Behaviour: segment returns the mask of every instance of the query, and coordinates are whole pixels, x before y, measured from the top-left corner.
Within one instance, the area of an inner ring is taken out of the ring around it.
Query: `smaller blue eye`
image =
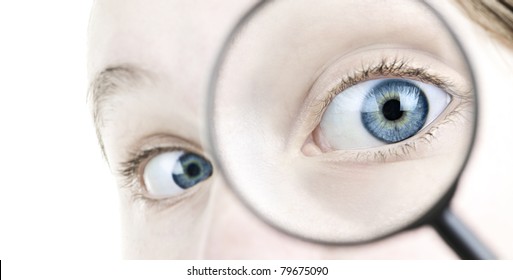
[[[406,139],[416,134],[425,124],[429,109],[428,102],[425,95],[421,89],[414,84],[404,80],[388,80],[375,86],[366,96],[362,104],[361,117],[362,122],[366,129],[375,137],[387,143],[395,143]]]
[[[196,154],[190,153],[185,153],[179,157],[172,172],[172,177],[174,181],[180,188],[185,189],[189,188],[206,179],[212,175],[213,168],[211,164],[207,160],[200,156]]]

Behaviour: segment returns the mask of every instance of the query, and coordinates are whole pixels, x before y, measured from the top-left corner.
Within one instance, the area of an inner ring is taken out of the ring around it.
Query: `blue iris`
[[[362,104],[361,119],[366,129],[375,137],[387,143],[395,143],[406,139],[416,134],[425,124],[428,113],[429,106],[425,95],[421,89],[413,83],[403,80],[386,80],[373,88],[366,96]]]
[[[185,153],[179,157],[177,161],[174,169],[172,173],[172,177],[175,183],[180,187],[184,189],[191,187],[204,180],[211,176],[213,170],[212,166],[209,161],[200,156],[196,154],[190,153]]]

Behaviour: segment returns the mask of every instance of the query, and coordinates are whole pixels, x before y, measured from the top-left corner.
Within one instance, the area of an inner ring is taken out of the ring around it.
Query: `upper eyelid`
[[[378,64],[367,66],[362,65],[358,71],[357,69],[353,75],[342,78],[342,82],[346,85],[343,89],[341,84],[331,90],[334,91],[341,91],[346,88],[368,79],[376,75],[381,75],[385,76],[394,75],[397,77],[416,77],[419,81],[428,82],[443,88],[447,87],[447,79],[442,78],[428,72],[426,68],[422,67],[413,67],[409,66],[410,61],[405,59],[395,58],[391,60],[387,59],[382,59]]]
[[[156,155],[164,152],[183,151],[187,152],[200,153],[194,149],[186,148],[188,147],[174,146],[156,146],[158,147],[147,148],[135,153],[130,153],[129,159],[125,161],[119,163],[120,167],[118,170],[118,174],[123,175],[121,176],[127,177],[134,174],[141,165],[146,161],[150,159]]]
[[[167,149],[160,147],[156,147],[154,148],[146,149],[139,152],[130,156],[129,155],[129,160],[120,163],[121,168],[119,169],[118,173],[123,176],[129,176],[133,174],[137,168],[145,160],[155,155],[165,151],[175,151],[179,149],[173,148],[167,148]]]
[[[196,153],[204,154],[202,148],[199,144],[195,142],[176,135],[157,133],[142,137],[127,148],[128,153],[126,157],[129,159],[120,163],[126,165],[126,164],[139,158],[146,156],[153,151],[156,152],[167,151],[180,150],[184,150]]]

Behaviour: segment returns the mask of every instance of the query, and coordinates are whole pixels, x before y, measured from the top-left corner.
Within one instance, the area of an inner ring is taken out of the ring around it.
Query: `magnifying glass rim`
[[[215,61],[211,76],[209,82],[207,94],[207,108],[206,112],[207,136],[209,150],[212,151],[212,157],[218,170],[226,182],[236,195],[252,213],[269,225],[279,231],[299,239],[318,244],[340,246],[349,246],[365,244],[384,239],[403,231],[416,228],[423,225],[430,224],[442,211],[448,207],[457,187],[457,183],[467,164],[474,146],[477,132],[478,122],[478,90],[473,68],[466,52],[462,44],[454,31],[439,12],[428,3],[420,0],[416,1],[426,7],[440,20],[443,25],[449,32],[461,53],[467,68],[473,89],[474,97],[473,110],[473,127],[467,154],[451,186],[441,198],[423,215],[418,219],[386,234],[375,237],[367,240],[351,242],[341,241],[327,241],[308,237],[287,229],[279,225],[275,222],[269,219],[252,206],[250,202],[239,192],[225,169],[221,159],[216,136],[216,123],[213,117],[215,112],[215,100],[220,72],[229,53],[231,44],[244,26],[268,4],[273,0],[261,0],[250,8],[239,20],[231,30],[224,42]]]

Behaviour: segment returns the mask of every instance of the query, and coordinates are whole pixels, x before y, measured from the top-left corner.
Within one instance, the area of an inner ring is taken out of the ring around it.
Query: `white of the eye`
[[[152,197],[161,198],[176,195],[184,191],[184,189],[180,188],[174,181],[171,175],[178,163],[179,158],[185,153],[182,151],[172,151],[168,152],[165,152],[158,155],[149,160],[144,169],[143,174],[143,178],[147,191]]]
[[[369,103],[369,108],[362,108],[362,104],[367,93],[378,84],[387,79],[377,79],[363,82],[348,88],[336,96],[328,106],[321,120],[320,126],[323,136],[333,149],[351,149],[375,147],[384,145],[385,143],[372,136],[363,125],[361,119],[361,110],[367,111],[372,109],[370,107],[378,105]],[[429,109],[424,128],[428,125],[442,113],[451,100],[451,96],[438,87],[430,84],[408,79],[408,81],[422,89],[426,96],[429,105]],[[408,106],[408,103],[416,103],[415,100],[405,100],[404,106]]]

